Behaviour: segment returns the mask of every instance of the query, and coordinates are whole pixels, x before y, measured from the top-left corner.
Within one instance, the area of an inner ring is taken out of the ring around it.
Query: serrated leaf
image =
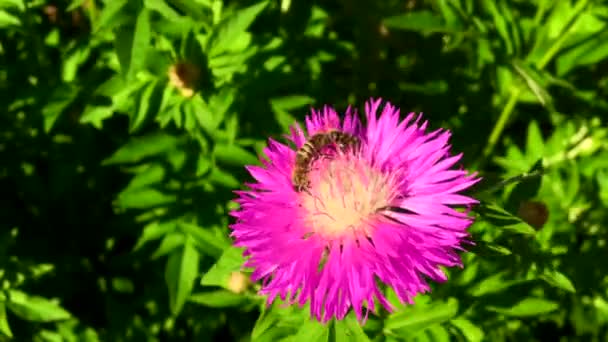
[[[421,307],[415,306],[389,316],[385,323],[385,329],[395,332],[413,334],[435,324],[446,322],[456,315],[458,311],[458,301],[454,298],[450,298],[445,302],[433,301],[430,305]]]
[[[311,318],[311,319],[305,321],[300,327],[297,333],[289,340],[296,342],[323,342],[328,341],[329,337],[330,324],[323,324]]]
[[[196,293],[190,296],[189,301],[209,307],[220,308],[232,307],[236,307],[240,306],[248,301],[248,298],[240,294],[237,294],[230,291],[224,290],[219,290],[215,291]]]
[[[50,322],[64,320],[71,318],[70,313],[64,309],[58,304],[45,298],[37,296],[30,296],[23,292],[12,289],[9,292],[8,300],[7,304],[10,311],[25,320],[37,322]]]
[[[252,24],[255,19],[263,10],[267,5],[267,1],[263,1],[259,3],[237,11],[227,18],[222,21],[215,29],[211,37],[208,42],[208,53],[210,58],[231,50],[231,46],[240,36],[244,34],[247,28]]]
[[[221,256],[218,260],[201,279],[201,285],[208,286],[220,286],[226,288],[230,277],[231,273],[241,270],[245,261],[242,248],[230,247],[225,249]]]
[[[87,105],[84,110],[82,115],[79,120],[80,123],[84,124],[88,123],[92,124],[95,128],[100,129],[103,127],[102,122],[107,119],[113,116],[114,110],[112,106],[97,106]]]
[[[562,273],[556,270],[547,269],[543,273],[540,278],[547,282],[549,284],[558,288],[560,288],[569,292],[573,293],[577,292],[571,280],[566,276]]]
[[[198,275],[199,259],[199,255],[191,238],[187,237],[182,249],[172,252],[168,259],[165,274],[165,280],[168,286],[171,312],[175,317],[179,314],[190,295],[194,286],[194,281]]]
[[[12,338],[13,336],[7,318],[6,309],[6,305],[4,302],[0,302],[0,333],[1,333],[7,337]]]
[[[178,145],[179,141],[177,137],[162,133],[157,134],[151,134],[146,136],[133,138],[126,144],[116,151],[113,155],[102,162],[102,165],[108,165],[124,163],[134,163],[140,161],[145,158],[168,152]]]
[[[335,342],[369,342],[370,340],[366,333],[363,330],[361,326],[357,321],[355,316],[353,312],[351,312],[342,320],[334,320]]]
[[[463,318],[456,319],[450,320],[450,324],[456,327],[469,342],[479,342],[483,341],[484,335],[483,330],[468,320]]]
[[[559,304],[553,301],[548,300],[540,298],[531,297],[522,300],[514,305],[509,307],[502,307],[488,306],[487,310],[503,314],[508,316],[523,317],[536,316],[544,314],[549,313],[559,308]]]

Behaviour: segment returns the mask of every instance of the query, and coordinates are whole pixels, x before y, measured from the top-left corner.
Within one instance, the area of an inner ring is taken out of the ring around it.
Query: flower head
[[[469,207],[477,201],[458,193],[480,180],[463,170],[453,168],[462,155],[450,155],[449,132],[441,129],[426,134],[427,123],[412,112],[401,122],[399,109],[387,103],[378,116],[381,100],[372,100],[366,104],[366,126],[349,108],[342,121],[333,109],[326,107],[306,118],[306,132],[296,124],[288,137],[295,149],[271,139],[264,153],[263,166],[247,166],[255,181],[244,191],[237,191],[240,209],[230,213],[238,220],[231,227],[236,246],[245,247],[246,266],[253,269],[252,280],[262,280],[261,294],[267,295],[269,304],[278,296],[284,300],[302,305],[310,302],[311,314],[321,321],[344,318],[351,307],[359,319],[364,321],[369,311],[375,311],[377,302],[390,311],[392,307],[378,287],[378,280],[392,287],[401,301],[411,303],[414,296],[430,290],[425,278],[441,282],[447,279],[440,266],[461,266],[458,252],[468,236],[466,230],[473,221],[465,212],[456,210],[455,206]],[[336,139],[316,139],[325,145],[305,146],[314,136],[338,132],[358,144],[342,144]],[[305,190],[299,192],[292,182],[294,172],[305,172],[308,182]],[[306,166],[302,166],[298,150],[307,152]]]

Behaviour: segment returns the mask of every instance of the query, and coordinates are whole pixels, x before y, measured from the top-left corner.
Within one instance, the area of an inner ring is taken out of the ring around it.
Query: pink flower
[[[457,252],[468,237],[466,230],[473,221],[465,212],[455,210],[455,206],[468,208],[478,201],[458,193],[480,180],[463,170],[453,168],[463,155],[450,155],[449,132],[441,129],[426,134],[427,122],[420,122],[421,116],[411,113],[400,123],[399,110],[387,102],[378,118],[380,99],[366,103],[366,126],[362,125],[356,114],[348,109],[342,122],[333,109],[327,107],[321,112],[314,111],[306,119],[306,133],[296,124],[287,138],[299,149],[307,142],[307,137],[330,130],[336,130],[354,137],[361,143],[350,146],[328,145],[310,161],[308,170],[309,187],[304,191],[296,191],[292,179],[296,161],[296,149],[270,139],[262,166],[246,167],[257,182],[248,185],[249,190],[237,191],[240,208],[230,214],[238,219],[231,227],[236,246],[245,248],[246,266],[253,269],[252,281],[262,280],[261,294],[267,295],[269,304],[277,297],[302,306],[309,302],[312,316],[324,323],[332,318],[343,319],[352,306],[359,320],[365,320],[369,311],[375,311],[378,303],[390,311],[392,307],[378,287],[377,280],[392,287],[401,301],[411,303],[414,295],[430,291],[426,278],[441,282],[447,279],[440,266],[462,266]]]

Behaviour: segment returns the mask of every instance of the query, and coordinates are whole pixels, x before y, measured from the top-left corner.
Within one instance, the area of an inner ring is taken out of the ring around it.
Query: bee
[[[335,144],[339,148],[343,150],[348,147],[357,147],[360,143],[360,139],[347,133],[334,130],[318,133],[314,135],[301,147],[297,150],[296,155],[295,167],[292,178],[292,182],[296,191],[300,192],[306,189],[310,186],[310,182],[308,176],[311,164],[314,160],[320,156],[323,148],[331,144]]]

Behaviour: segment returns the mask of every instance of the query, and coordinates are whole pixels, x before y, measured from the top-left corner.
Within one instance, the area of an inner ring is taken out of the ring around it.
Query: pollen
[[[302,194],[302,205],[305,210],[305,226],[313,233],[329,238],[337,238],[362,234],[370,236],[373,229],[373,223],[379,217],[381,209],[390,205],[395,193],[395,186],[385,174],[354,157],[347,158],[343,156],[338,158],[321,160],[316,163],[310,173],[311,185],[310,191]]]

